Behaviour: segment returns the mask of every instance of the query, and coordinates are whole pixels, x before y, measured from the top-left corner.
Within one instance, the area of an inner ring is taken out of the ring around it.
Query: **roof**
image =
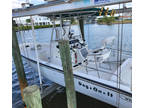
[[[72,13],[72,15],[79,14],[81,12],[82,14],[83,10],[85,13],[87,9],[87,12],[89,12],[89,10],[93,10],[97,7],[103,6],[116,4],[123,3],[131,2],[133,0],[76,0],[73,2],[67,3],[69,2],[64,2],[64,0],[57,0],[57,1],[45,3],[46,4],[37,5],[26,8],[17,9],[13,9],[12,13],[12,17],[20,17],[24,16],[39,15],[50,16],[55,15],[59,15],[65,13]]]

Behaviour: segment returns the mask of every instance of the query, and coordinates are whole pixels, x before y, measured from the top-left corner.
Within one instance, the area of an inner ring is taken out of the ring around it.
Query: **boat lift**
[[[13,9],[12,12],[12,16],[13,18],[22,17],[38,15],[42,16],[46,16],[50,18],[56,18],[60,19],[67,18],[76,17],[80,20],[82,18],[89,16],[99,16],[99,12],[101,9],[99,7],[111,5],[117,4],[121,4],[125,3],[132,2],[132,0],[73,0],[70,2],[65,2],[65,0],[59,0],[57,1],[49,2],[45,4],[42,4],[28,7],[17,9]],[[40,72],[40,70],[39,70],[40,84],[42,84]],[[39,69],[39,64],[38,55],[37,56],[37,63]],[[103,10],[105,11],[101,14],[104,15],[107,10]],[[109,15],[111,11],[108,11],[108,13]],[[33,31],[34,33],[34,29],[32,24]],[[36,46],[35,45],[36,50],[37,50]],[[37,45],[36,43],[34,44]],[[80,23],[82,23],[81,21]]]
[[[31,20],[32,20],[32,16],[37,15],[44,16],[48,17],[52,19],[60,19],[62,22],[62,19],[75,17],[79,20],[79,24],[81,32],[82,38],[84,40],[83,19],[88,17],[89,16],[93,17],[100,16],[101,7],[111,5],[117,4],[121,4],[125,3],[132,2],[132,0],[54,0],[52,1],[44,4],[36,5],[29,5],[29,7],[26,7],[17,9],[13,9],[12,12],[12,17],[15,18],[22,17],[31,16]],[[34,49],[36,49],[37,59],[38,71],[39,69],[40,84],[42,84],[40,72],[39,65],[39,61],[37,52],[37,48]],[[109,16],[111,13],[112,12],[107,10],[109,9],[103,9],[103,11],[101,15],[105,15],[105,13],[106,11]],[[32,23],[32,29],[34,35],[34,26]],[[35,38],[33,39],[35,42],[35,47],[37,46]],[[26,4],[28,4],[27,2]]]
[[[79,13],[84,11],[83,10],[87,11],[91,11],[89,9],[95,8],[98,7],[111,5],[125,3],[132,2],[132,0],[73,0],[73,2],[66,2],[63,0],[56,0],[58,1],[50,2],[49,4],[49,2],[45,4],[43,4],[32,6],[26,8],[14,9],[12,11],[12,16],[13,18],[18,17],[30,16],[35,15],[47,16],[50,15],[58,15],[64,13],[69,13],[73,14],[73,12]]]

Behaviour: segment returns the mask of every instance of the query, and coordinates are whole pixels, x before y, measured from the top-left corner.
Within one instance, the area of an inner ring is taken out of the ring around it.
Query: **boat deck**
[[[96,68],[96,64],[92,61],[93,57],[88,57],[88,60],[92,60],[90,62],[89,61],[87,66],[86,63],[82,63],[82,64],[72,68],[74,69],[73,70],[74,74],[81,75],[83,75],[85,77],[93,77],[93,79],[99,79],[97,78],[104,80],[111,81],[116,83],[118,81],[117,74],[117,70],[119,70],[119,72],[121,68],[121,77],[120,83],[125,86],[129,87],[131,90],[131,75],[132,69],[131,62],[131,58],[127,59],[128,57],[128,55],[123,56],[123,64],[120,68],[120,64],[116,62],[117,60],[117,55],[113,52],[108,60],[103,62],[98,68]],[[38,49],[38,53],[40,61],[40,62],[45,64],[62,70],[62,66],[60,57],[59,50],[60,49],[56,48],[56,45],[52,46],[51,52],[55,52],[53,53],[49,54],[50,50],[49,45],[45,43],[45,45],[43,42]],[[36,60],[36,58],[34,46],[33,44],[29,44],[29,47],[26,47],[27,55],[25,56],[31,59]],[[21,44],[20,48],[23,55],[24,55],[24,48]],[[51,59],[48,58],[51,56]],[[99,72],[99,76],[98,78],[98,74]],[[73,65],[74,66],[74,62]],[[57,52],[59,53],[56,53]],[[72,61],[73,63],[73,60]]]

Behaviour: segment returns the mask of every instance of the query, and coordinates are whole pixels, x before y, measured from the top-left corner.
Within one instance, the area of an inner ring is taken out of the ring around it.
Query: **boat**
[[[80,42],[82,42],[83,41],[75,38],[71,38],[73,39],[69,40],[70,45],[73,70],[75,89],[76,91],[94,98],[112,105],[116,107],[119,103],[119,108],[131,108],[132,88],[131,80],[132,64],[132,59],[127,54],[123,54],[123,57],[122,64],[116,61],[116,50],[115,52],[110,49],[106,48],[105,44],[101,48],[93,50],[88,50],[88,46],[85,44]],[[58,40],[54,40],[50,43],[38,43],[37,46],[37,52],[38,50],[40,68],[41,76],[56,83],[65,87],[64,74],[61,61],[59,49]],[[20,47],[24,60],[28,62],[32,68],[36,71],[38,71],[34,44],[32,43],[28,43],[24,44],[21,44]],[[113,37],[109,37],[103,41],[108,42],[106,41],[111,40],[116,39]],[[24,48],[28,49],[27,50],[27,55],[24,55]],[[120,79],[116,78],[120,76]],[[118,71],[119,73],[116,72]]]
[[[58,35],[54,40],[52,34],[50,43],[24,43],[19,45],[23,59],[29,63],[32,68],[41,73],[40,77],[41,76],[56,83],[60,85],[65,86],[64,75],[59,49],[59,45],[58,43],[60,39],[65,39],[69,41],[70,52],[72,61],[72,67],[74,79],[74,85],[76,91],[93,98],[117,107],[122,108],[132,108],[132,81],[131,77],[132,73],[132,60],[131,56],[121,49],[113,50],[112,46],[116,40],[114,36],[109,36],[103,40],[100,48],[94,49],[88,49],[88,45],[85,42],[84,36],[83,36],[81,24],[79,24],[81,34],[76,35],[70,28],[69,23],[65,23],[64,27],[61,22],[60,28],[58,29],[54,25],[52,30],[55,30]],[[61,13],[58,13],[56,9],[61,8],[59,6],[53,10],[46,10],[49,12],[41,11],[40,15],[51,17],[52,19],[60,18],[61,21],[63,17],[66,18],[71,18],[74,14],[77,19],[81,20],[83,18],[87,18],[87,16],[93,17],[97,15],[96,11],[100,11],[93,7],[96,5],[92,4],[91,9],[89,4],[87,7],[82,3],[84,7],[81,12],[77,1],[76,4],[76,9],[72,11],[69,6],[74,6],[73,2],[69,4],[61,4],[62,6],[66,5],[65,9],[66,8],[70,9],[70,11],[66,10],[60,10]],[[36,10],[41,10],[51,8],[56,6],[44,7],[40,6],[36,6],[36,7],[29,8],[25,10],[14,10],[12,14],[16,17],[27,15],[34,15],[30,12],[34,12],[34,14],[38,14]],[[124,2],[128,2],[132,0],[119,0],[115,3]],[[99,6],[104,5],[104,2],[101,3],[95,4]],[[32,27],[32,32],[34,36],[34,27]],[[108,4],[107,0],[106,1],[106,5]],[[52,11],[55,12],[51,15]],[[112,0],[109,2],[113,2]]]

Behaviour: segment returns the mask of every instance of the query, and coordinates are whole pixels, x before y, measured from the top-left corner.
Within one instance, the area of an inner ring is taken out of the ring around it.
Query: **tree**
[[[31,22],[31,19],[26,19],[26,22],[29,23]]]

